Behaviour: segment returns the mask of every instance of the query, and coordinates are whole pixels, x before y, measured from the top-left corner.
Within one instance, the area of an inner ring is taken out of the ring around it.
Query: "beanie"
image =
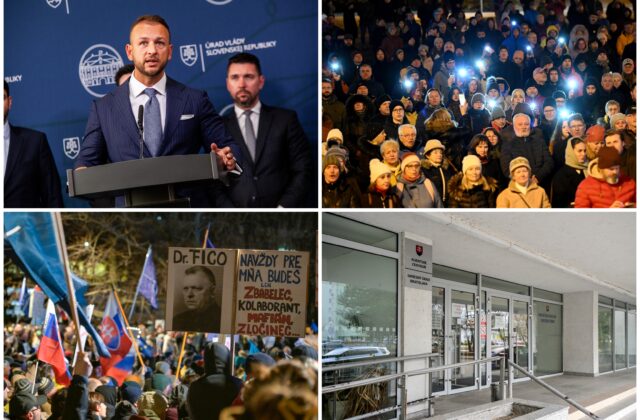
[[[426,157],[432,150],[437,149],[442,149],[444,152],[444,147],[441,142],[437,139],[430,139],[432,140],[428,140],[425,146],[424,153]]]
[[[377,159],[372,159],[369,164],[370,178],[370,182],[371,184],[375,183],[378,178],[382,175],[389,173],[391,173],[391,169],[388,166]]]
[[[462,171],[463,175],[469,168],[474,167],[479,167],[481,168],[482,166],[481,162],[478,156],[474,155],[468,155],[463,158],[462,163]]]
[[[340,129],[334,128],[329,131],[327,137],[327,141],[334,140],[338,141],[342,145],[344,141],[343,139],[343,135]]]
[[[338,167],[341,172],[342,170],[342,165],[340,160],[338,156],[334,154],[330,155],[326,155],[324,159],[323,160],[323,173],[326,168],[326,167],[330,165],[334,165]]]
[[[409,153],[405,153],[402,157],[401,168],[402,172],[408,164],[415,162],[420,162],[420,160],[416,154],[412,152],[407,152]]]
[[[514,170],[520,167],[526,167],[531,173],[531,168],[529,162],[525,157],[520,156],[511,160],[509,166],[509,173],[512,174]]]
[[[472,105],[477,102],[482,102],[484,105],[485,101],[484,94],[480,93],[476,93],[472,96],[471,105]]]
[[[625,116],[624,114],[619,112],[615,114],[610,117],[610,124],[611,128],[615,128],[615,123],[621,120],[625,120]]]
[[[605,130],[603,126],[597,124],[590,127],[586,132],[586,136],[585,141],[588,143],[595,143],[602,142],[604,139]]]
[[[506,115],[504,111],[501,106],[497,106],[495,107],[494,107],[491,113],[491,121],[501,118],[506,118]]]
[[[614,147],[602,147],[598,153],[598,161],[597,165],[599,169],[606,169],[610,168],[614,166],[618,166],[621,164],[621,160],[620,156],[618,152]]]
[[[543,102],[542,108],[544,111],[544,108],[549,107],[549,106],[554,108],[555,109],[557,108],[556,101],[552,98],[546,98]]]
[[[404,104],[399,100],[392,100],[389,108],[390,112],[393,112],[394,108],[395,108],[398,106],[402,107],[404,111]]]

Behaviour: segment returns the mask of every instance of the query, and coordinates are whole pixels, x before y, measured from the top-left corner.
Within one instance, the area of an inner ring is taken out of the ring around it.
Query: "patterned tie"
[[[250,153],[252,159],[255,163],[256,143],[256,139],[252,122],[250,117],[252,113],[251,109],[244,111],[245,119],[245,142]]]
[[[159,102],[156,96],[156,90],[152,88],[144,88],[144,93],[149,96],[149,99],[145,105],[144,112],[144,140],[153,157],[157,156],[162,140],[162,133],[161,118]]]

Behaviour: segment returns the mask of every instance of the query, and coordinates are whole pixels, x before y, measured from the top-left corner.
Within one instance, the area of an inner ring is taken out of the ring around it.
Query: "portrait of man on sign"
[[[172,325],[171,329],[175,331],[220,332],[221,309],[219,303],[221,296],[221,287],[217,287],[216,278],[212,268],[198,265],[189,267],[184,271],[181,281],[175,285],[176,296],[174,300]]]

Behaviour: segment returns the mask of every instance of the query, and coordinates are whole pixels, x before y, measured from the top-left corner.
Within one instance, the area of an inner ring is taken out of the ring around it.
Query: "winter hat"
[[[13,395],[9,402],[9,413],[12,418],[18,418],[30,412],[33,408],[38,406],[35,396],[28,392],[20,392]]]
[[[329,131],[327,137],[327,142],[331,140],[337,141],[339,144],[343,144],[344,140],[343,135],[340,129],[334,128]]]
[[[554,100],[560,98],[567,99],[566,94],[564,91],[560,90],[557,90],[553,92],[552,97]]]
[[[598,86],[598,83],[595,78],[591,77],[587,77],[585,81],[584,85],[585,89],[587,86]]]
[[[311,346],[304,344],[300,344],[293,348],[291,354],[292,357],[298,359],[304,357],[318,361],[318,356],[317,351]]]
[[[544,111],[544,108],[549,107],[549,106],[554,108],[555,109],[557,108],[556,101],[552,98],[546,98],[543,102],[542,108]]]
[[[491,121],[501,118],[506,118],[506,115],[504,111],[501,106],[497,106],[495,107],[494,107],[491,113]]]
[[[155,372],[158,373],[166,374],[166,375],[170,374],[170,367],[168,363],[163,361],[160,361],[155,364]]]
[[[324,158],[323,161],[323,173],[326,168],[326,167],[330,165],[334,165],[338,167],[341,172],[342,170],[342,163],[338,155],[334,154],[329,155],[328,153]],[[331,148],[330,150],[331,150],[335,148]]]
[[[432,140],[428,140],[425,146],[424,152],[424,156],[427,156],[432,150],[437,149],[442,149],[444,152],[444,147],[441,142],[437,139],[430,139]]]
[[[41,395],[45,395],[45,396],[54,388],[54,384],[53,382],[50,378],[46,377],[43,377],[37,385],[37,393]]]
[[[485,103],[485,99],[484,94],[480,93],[475,93],[472,97],[471,103],[472,107],[474,103],[479,102]]]
[[[276,362],[272,357],[265,353],[258,352],[250,355],[246,358],[245,363],[245,370],[247,373],[251,373],[251,363],[257,363],[267,367],[275,366]]]
[[[525,92],[529,87],[533,87],[532,86],[537,88],[538,86],[537,82],[532,78],[531,78],[527,80],[525,84]]]
[[[573,62],[573,61],[570,55],[568,54],[563,54],[560,58],[559,62],[562,63],[566,60],[568,59]]]
[[[559,33],[559,29],[558,26],[554,25],[549,25],[546,30],[546,33],[548,37],[550,36],[550,32],[553,31],[555,31],[557,35]]]
[[[372,159],[369,164],[370,176],[370,182],[371,184],[375,183],[380,176],[391,172],[390,168],[379,160],[377,159]]]
[[[386,95],[378,96],[380,97],[376,98],[375,103],[376,109],[380,107],[383,103],[387,101],[391,101],[391,97],[390,96],[385,94]]]
[[[621,160],[620,156],[618,152],[614,147],[602,147],[598,153],[598,161],[597,165],[599,169],[606,169],[610,168],[614,166],[618,166],[621,164]]]
[[[548,56],[547,55],[543,55],[540,61],[540,65],[543,67],[544,67],[549,64],[553,64],[553,60]]]
[[[404,104],[399,100],[392,100],[389,107],[390,112],[393,112],[394,108],[395,108],[398,106],[402,107],[404,111]]]
[[[587,129],[586,134],[585,141],[588,143],[598,143],[604,140],[605,129],[603,126],[596,124]]]
[[[493,80],[487,84],[487,88],[485,92],[490,93],[488,92],[494,89],[499,92],[499,86],[497,82],[495,79]]]
[[[622,64],[623,68],[626,64],[630,64],[633,65],[634,63],[633,59],[629,58],[627,58],[623,60]]]
[[[155,391],[149,391],[143,393],[137,401],[137,406],[140,413],[150,410],[159,418],[164,418],[165,413],[168,407],[168,402],[166,397],[159,392]]]
[[[462,174],[466,173],[466,171],[472,167],[479,167],[481,168],[482,166],[481,162],[478,156],[474,155],[468,155],[463,158],[462,163]]]
[[[127,418],[133,415],[138,414],[138,411],[134,405],[130,402],[126,400],[122,400],[117,404],[115,408],[115,412],[113,417],[122,418]]]
[[[512,174],[514,170],[520,167],[526,167],[531,173],[531,168],[528,160],[524,157],[520,156],[515,158],[510,161],[509,168],[509,173]]]
[[[401,169],[403,172],[405,168],[408,164],[416,162],[420,164],[420,160],[419,158],[415,153],[411,152],[406,152],[402,157],[401,165]]]
[[[611,128],[615,128],[615,125],[617,121],[621,120],[625,120],[625,115],[622,113],[617,113],[610,117],[610,124]]]
[[[530,117],[532,121],[534,117],[530,106],[526,103],[517,103],[513,111],[513,117],[517,116],[516,115],[521,113],[526,114]]]
[[[123,382],[122,386],[120,387],[120,391],[122,399],[130,402],[134,405],[142,393],[142,389],[138,383],[134,382]]]

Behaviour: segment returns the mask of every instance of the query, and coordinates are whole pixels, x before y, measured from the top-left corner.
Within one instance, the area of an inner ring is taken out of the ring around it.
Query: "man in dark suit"
[[[162,17],[154,15],[140,16],[133,24],[130,33],[130,44],[125,45],[127,56],[133,63],[135,68],[130,80],[93,103],[80,153],[76,162],[76,170],[85,167],[140,158],[141,151],[140,138],[136,122],[139,106],[144,105],[144,143],[142,147],[143,157],[195,154],[203,147],[216,153],[229,170],[237,169],[235,157],[239,154],[230,137],[226,134],[222,119],[216,112],[205,92],[189,88],[167,77],[164,70],[172,55],[169,26]],[[207,207],[206,199],[201,198],[195,205]]]
[[[8,116],[12,103],[8,83],[4,81],[4,164],[4,208],[39,208],[44,207],[59,208],[63,207],[60,180],[52,154],[45,133],[26,128],[11,126],[8,121]]]
[[[229,59],[227,70],[227,88],[235,104],[233,112],[224,118],[226,128],[242,151],[243,158],[243,174],[231,181],[230,197],[236,207],[300,207],[304,205],[304,200],[311,187],[312,162],[309,142],[294,111],[269,106],[260,102],[259,94],[264,85],[265,78],[261,71],[260,62],[256,56],[246,53],[239,53]]]

